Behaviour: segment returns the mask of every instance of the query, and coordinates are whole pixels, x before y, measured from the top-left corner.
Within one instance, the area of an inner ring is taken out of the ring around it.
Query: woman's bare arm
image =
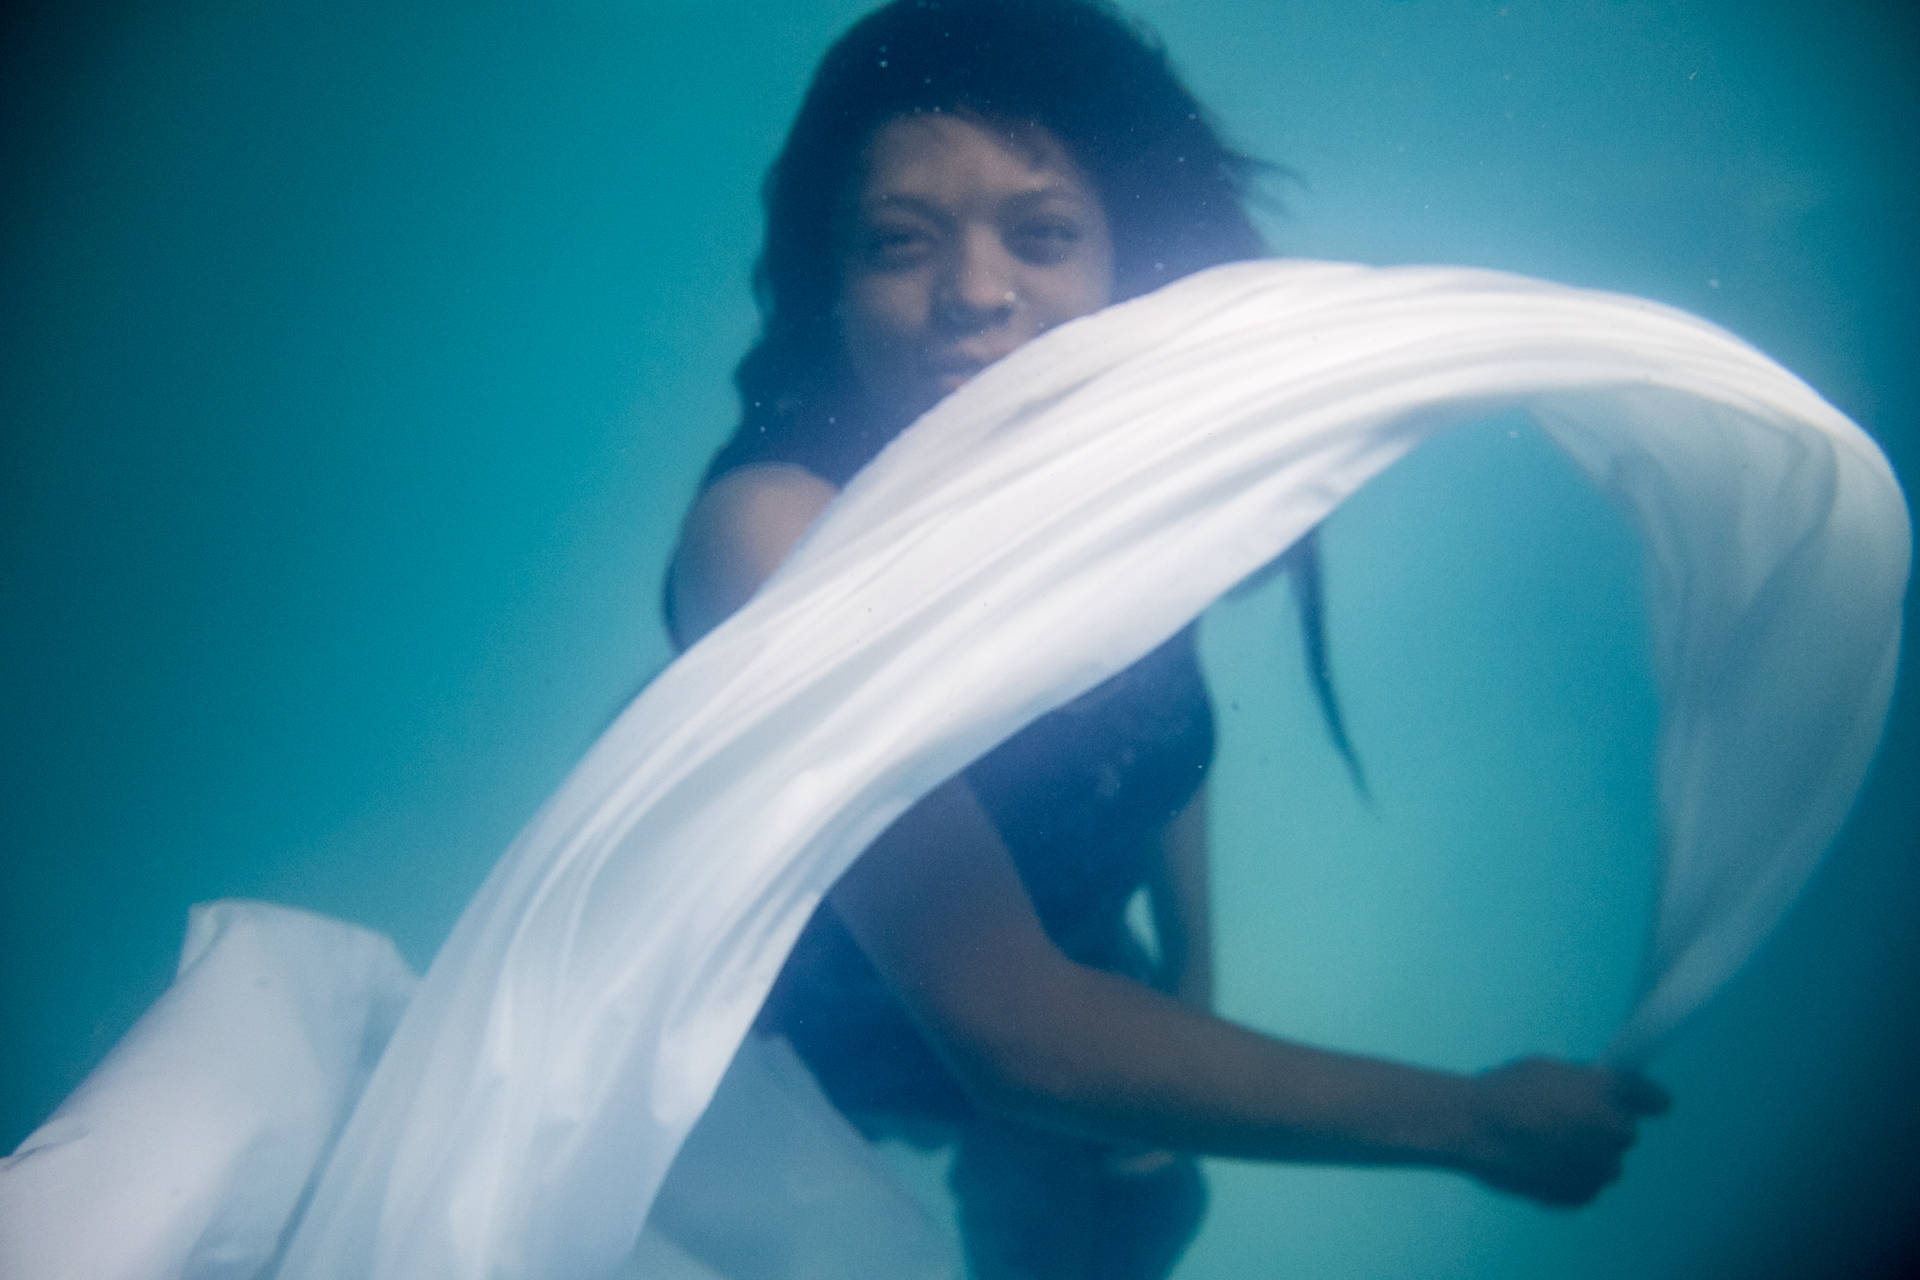
[[[846,923],[968,1090],[983,1106],[1028,1122],[1136,1146],[1276,1160],[1447,1167],[1552,1203],[1582,1203],[1615,1177],[1638,1115],[1661,1105],[1658,1092],[1637,1078],[1536,1059],[1473,1078],[1289,1043],[1210,1016],[1140,984],[1071,962],[1048,941],[996,831],[965,784],[954,780],[898,820],[842,879],[831,899]]]
[[[989,1109],[1042,1125],[1136,1145],[1269,1159],[1418,1165],[1459,1169],[1503,1188],[1555,1203],[1581,1203],[1614,1177],[1638,1115],[1657,1109],[1664,1099],[1640,1078],[1536,1059],[1471,1078],[1293,1044],[1220,1020],[1142,985],[1070,962],[1046,937],[1004,844],[963,779],[954,779],[902,816],[844,876],[830,898],[853,934],[970,1094]],[[831,487],[795,467],[744,468],[713,487],[690,515],[674,574],[675,609],[684,635],[694,638],[742,604],[832,495]]]
[[[801,467],[782,464],[755,464],[729,472],[703,493],[687,516],[669,575],[675,642],[683,650],[743,605],[772,573],[836,494],[834,487]]]

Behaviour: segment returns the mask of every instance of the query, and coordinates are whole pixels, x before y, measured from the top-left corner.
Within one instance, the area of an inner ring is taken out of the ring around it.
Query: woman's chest
[[[967,777],[1009,848],[1044,921],[1064,910],[1117,906],[1141,883],[1161,829],[1192,797],[1206,774],[1214,749],[1214,721],[1195,652],[1194,629],[1189,627],[1129,668],[1025,728],[970,767]]]

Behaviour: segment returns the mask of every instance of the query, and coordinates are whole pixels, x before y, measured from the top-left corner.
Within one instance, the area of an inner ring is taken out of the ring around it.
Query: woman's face
[[[1113,298],[1113,249],[1106,214],[1089,182],[1053,135],[1035,126],[1008,129],[948,113],[896,118],[875,133],[841,227],[839,316],[843,345],[861,392],[875,407],[916,416],[994,361],[1059,323],[1101,308]]]

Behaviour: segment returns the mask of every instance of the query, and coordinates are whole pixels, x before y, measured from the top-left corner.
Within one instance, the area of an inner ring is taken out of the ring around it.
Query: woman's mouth
[[[927,367],[935,384],[948,394],[970,380],[989,365],[1003,357],[1004,352],[984,353],[965,351],[946,351],[931,356],[927,362]]]

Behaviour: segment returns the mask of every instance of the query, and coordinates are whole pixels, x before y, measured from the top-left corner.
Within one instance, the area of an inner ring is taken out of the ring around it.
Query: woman
[[[867,851],[809,925],[761,1017],[793,1042],[837,1105],[867,1133],[958,1145],[951,1177],[973,1275],[1163,1277],[1197,1229],[1204,1198],[1192,1154],[1446,1167],[1551,1204],[1582,1204],[1615,1176],[1638,1117],[1664,1108],[1661,1092],[1639,1077],[1532,1059],[1469,1079],[1275,1041],[1211,1016],[1203,782],[1213,727],[1189,629],[1113,680],[1030,726],[924,800]],[[1243,204],[1253,164],[1224,147],[1159,50],[1109,9],[1090,0],[899,0],[859,22],[826,56],[767,184],[768,235],[756,276],[764,330],[737,370],[744,420],[714,461],[688,515],[665,595],[675,642],[688,645],[751,596],[845,482],[897,432],[980,370],[1051,327],[1207,266],[1260,252]],[[1151,954],[1126,925],[1126,904],[1140,888],[1149,892],[1158,946]]]

